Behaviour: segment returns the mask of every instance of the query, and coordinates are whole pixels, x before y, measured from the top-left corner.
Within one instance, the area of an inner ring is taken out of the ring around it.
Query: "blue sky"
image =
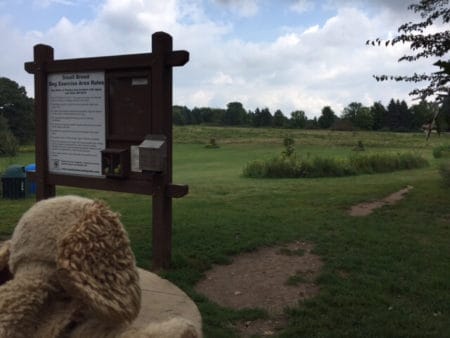
[[[394,34],[401,23],[418,17],[406,9],[410,1],[404,0],[205,0],[0,0],[0,41],[5,52],[0,54],[0,76],[6,76],[25,86],[31,96],[34,90],[32,76],[23,71],[23,63],[32,60],[32,45],[39,43],[48,44],[55,48],[55,58],[71,58],[146,52],[150,51],[150,35],[156,31],[166,31],[174,37],[174,49],[184,49],[190,51],[190,62],[183,67],[174,69],[174,103],[191,107],[198,106],[225,107],[228,102],[241,101],[247,109],[268,107],[273,111],[280,108],[287,117],[293,110],[304,110],[309,117],[319,116],[322,108],[328,104],[338,115],[346,105],[354,100],[369,105],[379,100],[386,104],[390,98],[410,100],[408,93],[414,85],[394,82],[376,83],[371,74],[409,74],[413,72],[430,71],[430,62],[397,63],[397,59],[409,50],[407,46],[398,45],[393,48],[376,48],[364,45],[367,39],[379,37],[388,38]]]

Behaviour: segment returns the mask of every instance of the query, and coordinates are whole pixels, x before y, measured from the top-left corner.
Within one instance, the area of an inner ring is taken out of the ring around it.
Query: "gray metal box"
[[[167,148],[166,137],[163,135],[150,135],[138,146],[139,150],[139,168],[144,171],[163,172],[166,170],[167,154]]]

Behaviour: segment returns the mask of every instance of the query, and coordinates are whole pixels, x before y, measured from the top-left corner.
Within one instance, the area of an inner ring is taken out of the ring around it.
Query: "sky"
[[[237,101],[242,103],[247,110],[268,107],[272,113],[279,108],[287,117],[294,110],[303,110],[309,118],[319,117],[323,106],[329,106],[339,115],[350,102],[359,102],[369,106],[378,100],[387,105],[391,98],[413,102],[408,94],[416,84],[391,81],[379,83],[373,78],[374,74],[404,75],[433,71],[430,60],[411,63],[396,61],[409,50],[408,46],[399,44],[389,48],[366,46],[366,40],[379,37],[385,39],[395,36],[400,25],[408,21],[421,19],[407,8],[411,0],[143,0],[0,0],[0,77],[8,77],[26,88],[29,96],[34,96],[33,77],[24,71],[24,63],[33,59],[33,45],[41,43],[54,47],[55,59],[87,57],[151,52],[151,34],[162,30],[172,35],[174,50],[188,50],[191,59],[185,66],[174,68],[173,103],[190,107],[206,107],[226,108],[227,103]]]

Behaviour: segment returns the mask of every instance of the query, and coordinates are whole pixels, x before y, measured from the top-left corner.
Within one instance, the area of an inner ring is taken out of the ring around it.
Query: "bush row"
[[[446,157],[450,156],[450,145],[440,145],[442,146],[435,147],[433,150],[433,154],[434,158],[439,158]]]
[[[441,176],[443,180],[444,186],[450,187],[450,161],[446,161],[448,162],[441,163],[439,167],[439,171]]]
[[[294,156],[289,157],[285,156],[280,156],[265,160],[258,160],[250,162],[244,167],[243,174],[245,177],[258,178],[303,178],[326,177],[335,177],[365,174],[382,173],[400,170],[418,168],[424,167],[428,165],[428,161],[419,155],[411,153],[384,153],[376,154],[352,155],[345,159],[341,158],[325,158],[317,157],[309,159],[301,159]]]

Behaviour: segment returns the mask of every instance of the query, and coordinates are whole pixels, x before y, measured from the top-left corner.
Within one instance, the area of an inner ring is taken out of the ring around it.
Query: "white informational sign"
[[[61,73],[48,75],[48,148],[49,172],[57,174],[92,176],[102,176],[101,163],[101,150],[106,149],[105,128],[105,77],[104,72],[94,72],[90,73]]]

